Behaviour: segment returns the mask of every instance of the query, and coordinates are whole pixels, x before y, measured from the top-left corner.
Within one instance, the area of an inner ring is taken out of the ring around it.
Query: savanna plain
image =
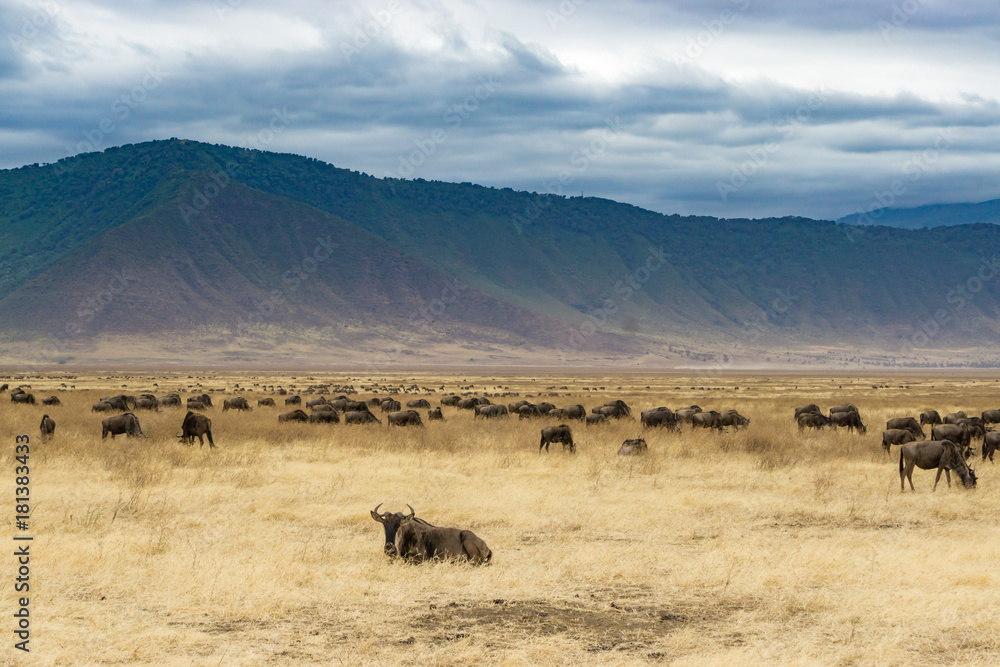
[[[935,471],[914,471],[915,493],[900,491],[898,447],[887,455],[880,446],[885,420],[931,409],[975,413],[1000,406],[1000,383],[989,375],[527,375],[461,375],[443,371],[380,377],[346,374],[211,373],[59,374],[1,381],[30,385],[35,397],[59,396],[62,406],[17,405],[0,396],[7,534],[14,535],[14,435],[32,435],[32,653],[21,656],[9,631],[0,653],[7,664],[250,665],[254,664],[441,665],[502,664],[859,665],[1000,664],[1000,466],[973,456],[979,487],[970,491],[943,479],[932,493]],[[470,411],[444,407],[445,421],[413,426],[277,423],[284,402],[271,385],[311,399],[310,385],[354,385],[361,400],[380,395],[428,399],[434,407],[448,394],[488,395],[495,404],[525,398],[588,408],[623,398],[637,417],[590,428],[570,420],[578,450],[538,452],[540,428],[557,423],[547,419],[477,420]],[[384,530],[368,513],[381,502],[381,511],[405,511],[407,503],[432,524],[471,529],[493,549],[492,563],[484,568],[449,561],[412,565],[383,555]],[[175,392],[186,397],[210,391],[214,449],[177,440],[185,408],[136,413],[148,438],[101,438],[101,418],[90,409],[101,395]],[[752,420],[746,429],[728,432],[643,430],[637,416],[645,408],[737,409]],[[792,409],[815,401],[823,408],[850,402],[858,407],[869,432],[798,431]],[[14,557],[0,559],[3,610],[15,609]],[[622,440],[643,435],[649,444],[645,456],[617,457]],[[246,396],[253,412],[221,411],[223,397]],[[57,422],[54,438],[41,443],[37,425],[46,412]],[[277,409],[255,406],[266,395],[277,398]]]

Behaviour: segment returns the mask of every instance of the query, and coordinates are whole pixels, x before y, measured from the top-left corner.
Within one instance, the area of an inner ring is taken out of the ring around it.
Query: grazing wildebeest
[[[52,406],[60,406],[62,401],[56,396],[51,396],[42,399],[42,404]]]
[[[648,449],[647,444],[643,437],[641,437],[634,439],[629,439],[625,440],[618,451],[618,456],[639,455],[645,453]]]
[[[389,413],[386,417],[389,426],[424,426],[419,413],[415,410],[406,410],[404,411],[398,411]]]
[[[113,440],[116,435],[125,434],[129,437],[143,436],[138,419],[133,413],[129,412],[123,414],[107,418],[102,421],[102,439],[106,438],[110,432]]]
[[[986,423],[979,417],[970,417],[958,421],[957,424],[965,425],[968,429],[972,438],[977,438],[984,439],[987,431],[993,429],[988,429]]]
[[[741,415],[735,410],[729,410],[721,414],[720,419],[721,427],[733,426],[736,430],[747,427],[751,420]]]
[[[28,393],[24,392],[18,393],[11,393],[10,397],[12,403],[16,403],[36,405],[36,400],[33,394]]]
[[[863,434],[866,433],[867,430],[860,417],[860,414],[856,411],[843,411],[834,413],[832,411],[829,417],[832,427],[847,427],[849,432],[853,432],[856,430]]]
[[[55,422],[46,414],[41,418],[40,429],[41,438],[45,440],[52,436],[55,430]]]
[[[493,554],[484,541],[470,531],[453,528],[437,527],[415,517],[413,508],[407,505],[411,511],[409,515],[393,514],[377,514],[378,506],[371,512],[373,519],[385,525],[386,541],[384,551],[388,554],[393,554],[412,562],[420,562],[433,559],[464,559],[473,564],[487,564],[490,560]],[[389,545],[390,532],[394,532],[391,551]]]
[[[608,423],[607,417],[602,414],[588,414],[585,419],[585,423],[587,426],[591,426]]]
[[[794,418],[797,422],[801,414],[812,413],[821,414],[821,411],[818,405],[814,404],[808,404],[810,405],[799,407],[794,410]]]
[[[161,407],[174,407],[172,406],[180,407],[182,403],[181,398],[178,394],[169,394],[161,398],[158,398],[158,402]]]
[[[557,407],[553,404],[548,402],[541,402],[537,404],[537,405],[543,416],[546,415]]]
[[[376,521],[383,524],[385,535],[385,541],[383,550],[386,555],[397,556],[395,542],[396,533],[405,514],[392,512],[378,513],[381,503],[371,512],[372,518]],[[425,526],[429,528],[436,527],[422,519],[413,516],[413,508],[408,505],[411,511],[411,521],[416,524]]]
[[[967,418],[966,412],[962,411],[957,412],[951,413],[945,415],[942,420],[944,424],[954,424],[963,419]]]
[[[528,404],[520,407],[517,412],[520,419],[542,417],[544,414],[538,405]]]
[[[480,398],[474,397],[466,398],[460,400],[456,403],[456,407],[463,409],[472,410],[478,405],[483,404]],[[488,404],[488,401],[485,403]]]
[[[344,420],[346,424],[357,424],[378,423],[383,423],[370,412],[366,410],[355,410],[353,411],[349,411],[344,414]]]
[[[136,401],[136,409],[144,409],[148,410],[159,411],[159,401],[155,397],[151,398],[147,397],[139,397]]]
[[[306,402],[305,406],[309,408],[313,408],[317,406],[327,404],[326,398],[322,396],[318,397],[320,398],[313,399]]]
[[[890,419],[886,423],[886,430],[895,429],[903,429],[911,431],[916,438],[924,438],[925,434],[921,426],[915,418],[908,417]]]
[[[995,450],[1000,449],[1000,432],[988,432],[985,437],[982,450],[982,459],[984,460],[988,457],[992,463]]]
[[[407,408],[431,408],[429,401],[425,399],[416,399],[407,402],[406,405]]]
[[[582,405],[578,404],[576,405],[566,406],[562,408],[563,417],[569,419],[584,420],[587,414],[585,407]]]
[[[932,427],[931,437],[932,441],[939,441],[948,440],[960,446],[964,458],[968,458],[971,454],[971,436],[969,428],[964,424],[950,424],[946,423]]]
[[[507,406],[510,413],[517,413],[520,407],[531,404],[526,400],[523,399],[510,403]]]
[[[720,413],[714,410],[706,412],[702,412],[692,415],[691,420],[692,429],[697,428],[707,428],[721,431],[723,427]]]
[[[919,421],[921,426],[926,424],[935,425],[943,423],[941,416],[936,410],[932,410],[920,413]]]
[[[985,410],[981,413],[981,417],[982,421],[986,424],[991,424],[1000,423],[1000,409],[988,409],[990,410]]]
[[[223,412],[233,409],[243,411],[251,411],[252,409],[247,400],[243,397],[237,397],[233,398],[225,399],[223,403]]]
[[[110,411],[114,409],[112,405],[108,403],[101,401],[102,402],[95,403],[92,407],[92,412],[105,412]]]
[[[309,423],[340,423],[339,415],[336,411],[331,409],[332,410],[319,410],[309,415],[308,419]]]
[[[200,400],[194,400],[188,399],[186,406],[189,411],[198,410],[205,410],[208,406]]]
[[[903,429],[890,429],[883,432],[882,446],[888,454],[892,445],[903,445],[917,440],[911,431]]]
[[[857,407],[852,404],[847,404],[839,406],[831,407],[829,411],[831,416],[835,413],[858,412]]]
[[[442,409],[439,407],[428,409],[428,421],[435,420],[444,420]]]
[[[575,445],[572,438],[570,427],[564,424],[545,428],[541,430],[539,453],[541,452],[543,447],[547,453],[551,442],[559,442],[563,444],[563,448],[575,453]]]
[[[949,440],[931,440],[906,444],[901,449],[900,453],[899,470],[901,482],[901,490],[905,492],[905,481],[909,481],[911,492],[915,490],[912,483],[912,472],[915,466],[924,470],[937,469],[934,487],[935,491],[943,470],[950,488],[950,470],[954,470],[960,478],[965,488],[975,488],[977,480],[974,471],[966,463],[957,444]]]
[[[122,395],[103,397],[98,400],[108,403],[116,410],[127,411],[131,408],[134,408],[136,399],[135,397],[122,394]]]
[[[679,409],[674,412],[677,422],[686,422],[690,423],[693,416],[694,415],[702,412],[702,410],[698,405],[693,405],[688,407]]]
[[[297,409],[290,412],[279,414],[278,419],[279,423],[284,422],[292,421],[307,422],[310,416],[301,409]]]
[[[383,413],[394,412],[400,411],[402,408],[400,401],[392,399],[385,399],[380,402],[379,407]]]
[[[349,400],[344,403],[343,408],[337,408],[344,412],[357,411],[370,411],[367,402],[363,401],[353,401]]]
[[[830,419],[821,413],[815,412],[804,412],[799,414],[797,418],[799,431],[801,431],[808,427],[811,428],[820,429],[831,424]]]
[[[276,404],[273,398],[268,397],[266,398],[258,399],[257,403],[259,407],[276,407]]]
[[[207,437],[211,449],[215,447],[211,430],[211,420],[205,416],[188,411],[182,423],[182,429],[180,433],[175,435],[184,443],[188,443],[193,445],[194,438],[198,436],[200,448],[204,443],[204,437]]]
[[[302,401],[300,395],[296,395],[288,397],[284,401],[285,405],[301,405]]]
[[[454,395],[441,398],[440,402],[441,406],[456,406],[461,399],[461,397]]]
[[[592,409],[592,413],[605,415],[609,418],[623,419],[624,418],[632,418],[630,408],[622,400],[617,400],[596,408]]]
[[[4,385],[0,385],[0,392],[7,391],[9,387],[10,386],[6,383],[2,384]]]
[[[487,419],[494,418],[509,417],[507,406],[500,404],[494,405],[479,405],[474,408],[474,418],[482,418]]]

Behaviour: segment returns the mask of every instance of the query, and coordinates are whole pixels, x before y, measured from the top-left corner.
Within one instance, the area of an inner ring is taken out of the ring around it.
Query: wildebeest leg
[[[206,433],[210,446],[210,448],[215,448],[214,442],[210,430],[206,432]]]

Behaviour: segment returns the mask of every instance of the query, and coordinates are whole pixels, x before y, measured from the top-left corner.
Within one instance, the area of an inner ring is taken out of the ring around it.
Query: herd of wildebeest
[[[425,426],[418,408],[426,410],[427,421],[445,420],[443,407],[470,411],[475,419],[504,419],[516,415],[520,419],[550,418],[563,422],[574,420],[593,427],[614,419],[634,419],[631,408],[622,400],[609,401],[588,411],[580,404],[559,407],[546,401],[535,403],[523,399],[507,404],[494,404],[487,397],[450,395],[440,399],[440,406],[433,407],[425,397],[408,401],[405,410],[397,397],[376,396],[366,400],[355,400],[344,394],[331,399],[322,396],[303,402],[302,396],[271,388],[274,393],[285,395],[284,405],[292,410],[277,414],[277,421],[334,424],[383,424],[372,410],[379,410],[390,426]],[[1000,423],[1000,409],[990,409],[975,417],[959,411],[942,416],[932,409],[918,416],[889,419],[882,436],[882,446],[888,454],[893,446],[900,446],[899,471],[902,491],[907,480],[913,491],[912,469],[936,470],[935,490],[943,471],[950,487],[950,471],[955,471],[966,488],[976,487],[976,472],[967,464],[976,438],[982,441],[982,460],[992,459],[1000,444],[1000,432],[994,432],[990,425]],[[486,543],[470,531],[435,526],[416,516],[411,506],[409,514],[378,511],[381,504],[371,511],[372,518],[383,525],[385,533],[384,553],[412,561],[440,558],[464,559],[476,564],[487,564],[493,555]],[[187,407],[177,437],[187,444],[208,440],[210,448],[215,448],[210,419],[201,412],[215,407],[207,392],[183,400],[178,392],[159,396],[147,394],[105,396],[92,406],[93,413],[118,412],[101,420],[102,438],[112,436],[145,437],[135,411]],[[641,411],[642,428],[679,431],[682,425],[721,432],[730,427],[738,430],[747,427],[751,420],[734,410],[708,411],[694,405],[674,410],[664,406]],[[827,415],[814,403],[794,410],[799,430],[846,427],[849,432],[868,433],[857,407],[850,404],[831,407]],[[561,423],[540,429],[539,453],[555,442],[571,453],[577,451],[570,425]],[[619,456],[641,455],[649,450],[644,436],[625,440],[617,452]],[[251,411],[252,407],[244,396],[223,399],[222,410]],[[36,405],[36,398],[22,386],[11,390],[11,403]],[[40,430],[43,441],[54,436],[56,423],[47,413],[41,419]],[[258,408],[278,408],[273,396],[257,399]],[[58,396],[42,398],[42,405],[61,406]],[[923,427],[930,426],[930,441]],[[2,384],[0,392],[8,391],[8,384]]]

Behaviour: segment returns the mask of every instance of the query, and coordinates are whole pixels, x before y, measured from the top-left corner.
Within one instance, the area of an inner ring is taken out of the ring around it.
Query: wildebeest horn
[[[415,512],[413,508],[408,504],[407,503],[407,507],[410,509],[410,513],[409,518],[413,518],[415,516]]]
[[[379,522],[384,523],[384,518],[379,514],[378,509],[380,508],[382,503],[378,504],[373,511],[372,509],[371,514],[373,519]]]
[[[175,437],[177,437],[183,439],[183,436],[184,437],[182,433],[178,433],[180,434],[176,434]]]
[[[415,512],[411,506],[408,503],[407,506],[410,510],[410,514],[402,517],[401,521],[401,525],[413,519],[415,515]]]

